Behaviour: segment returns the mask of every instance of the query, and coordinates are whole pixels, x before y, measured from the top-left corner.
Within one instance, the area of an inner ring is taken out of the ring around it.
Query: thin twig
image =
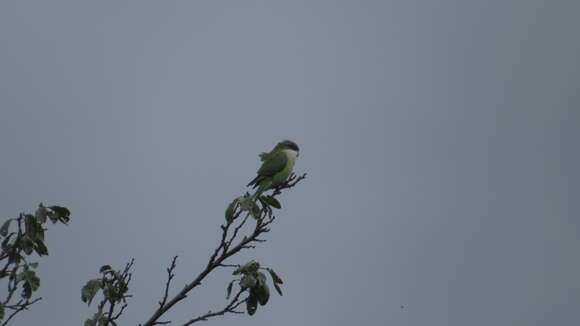
[[[39,301],[42,300],[42,296],[31,301],[27,301],[23,304],[18,304],[16,310],[13,311],[8,317],[1,325],[2,326],[3,326],[7,325],[10,320],[18,313],[24,310],[27,310],[30,306]]]
[[[183,326],[187,326],[200,321],[206,321],[208,318],[226,314],[227,313],[243,313],[235,310],[238,306],[246,301],[246,299],[242,300],[243,301],[238,301],[240,296],[244,291],[240,290],[236,295],[230,302],[226,307],[219,311],[215,312],[210,311],[203,315],[192,319],[182,325]]]
[[[170,267],[168,268],[167,269],[168,276],[167,281],[165,287],[164,294],[163,298],[161,302],[159,302],[160,307],[163,307],[167,301],[170,284],[175,275],[174,272],[175,267],[176,269],[176,261],[178,257],[179,256],[174,256],[171,263]]]

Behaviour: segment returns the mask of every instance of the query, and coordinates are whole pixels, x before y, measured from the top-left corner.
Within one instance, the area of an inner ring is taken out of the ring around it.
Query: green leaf
[[[11,221],[13,220],[11,219],[9,219],[3,223],[2,227],[0,227],[0,235],[4,237],[6,237],[8,233]]]
[[[115,301],[118,297],[119,293],[117,293],[116,289],[112,284],[108,284],[104,287],[103,291],[103,295],[104,295],[106,299],[111,299],[109,300]]]
[[[250,213],[256,219],[260,219],[261,215],[261,210],[259,206],[254,202],[253,202]]]
[[[274,283],[274,286],[279,295],[282,296],[283,294],[281,289],[278,283]]]
[[[270,293],[268,285],[264,282],[259,281],[259,286],[256,287],[255,292],[258,299],[258,301],[262,306],[266,304],[268,302],[270,295]]]
[[[233,284],[235,281],[236,280],[232,280],[229,284],[227,288],[227,294],[226,299],[229,299],[232,290]]]
[[[20,262],[23,258],[19,253],[15,251],[11,251],[13,252],[10,252],[8,258],[9,263],[19,264]]]
[[[109,318],[105,315],[103,315],[99,318],[98,322],[98,326],[103,326],[107,325],[107,322],[109,322]]]
[[[102,287],[103,285],[101,280],[97,279],[92,279],[94,280],[89,280],[83,287],[81,291],[81,300],[89,305],[94,297],[97,293]]]
[[[25,282],[23,285],[23,289],[21,295],[22,297],[26,299],[30,299],[32,295],[32,290],[30,284],[31,283]]]
[[[94,314],[92,318],[86,320],[84,324],[84,326],[95,326],[100,325],[100,322],[103,317],[105,317],[102,311],[101,312],[101,308],[99,308],[99,311],[98,311]]]
[[[266,282],[266,278],[265,274],[261,273],[263,272],[259,272],[257,273],[257,277],[258,281],[262,284],[265,284]]]
[[[255,272],[259,269],[260,265],[258,262],[252,260],[252,261],[249,262],[241,266],[233,272],[233,275],[244,274],[249,274]]]
[[[38,239],[35,243],[34,249],[37,253],[40,256],[45,255],[49,255],[48,250],[43,241],[39,240]]]
[[[252,315],[256,312],[258,305],[258,301],[257,296],[250,293],[246,301],[247,311],[250,316]]]
[[[236,208],[237,208],[238,204],[238,199],[236,198],[229,204],[226,210],[225,217],[228,222],[232,220],[233,220]]]
[[[273,283],[283,284],[283,280],[277,275],[273,269],[269,268],[267,269],[273,281]]]
[[[19,243],[20,248],[28,255],[29,255],[33,252],[34,248],[34,242],[28,237],[23,237]]]
[[[257,282],[256,278],[250,275],[244,275],[240,281],[240,283],[239,283],[242,290],[244,290],[248,288],[253,288],[257,283]]]
[[[238,202],[240,206],[240,209],[244,211],[250,211],[254,203],[251,197],[238,197]]]
[[[26,270],[17,275],[17,281],[25,281],[22,288],[23,288],[22,294],[21,294],[23,298],[28,299],[32,296],[32,292],[36,291],[40,285],[40,280],[34,271],[30,270]]]
[[[35,213],[35,217],[38,222],[42,224],[43,224],[46,222],[48,213],[47,209],[41,203]]]
[[[68,217],[70,216],[70,212],[66,207],[56,206],[50,206],[49,208],[55,212],[60,217]]]
[[[59,220],[59,218],[56,213],[52,211],[48,211],[47,214],[48,217],[53,224],[57,223]]]
[[[24,271],[16,275],[16,281],[19,282],[25,280],[26,276],[26,272],[28,271]]]
[[[58,219],[60,221],[64,224],[66,224],[69,222],[70,218],[70,212],[66,207],[56,206],[50,206],[49,208],[55,212]]]
[[[30,238],[31,239],[36,239],[37,230],[38,230],[37,224],[36,220],[34,216],[26,213],[25,217],[25,221],[26,233]]]
[[[104,265],[100,268],[99,272],[102,273],[112,269],[113,268],[109,265]]]
[[[27,280],[30,285],[31,289],[33,292],[37,290],[40,286],[40,278],[37,276],[36,275],[34,271],[28,271],[30,272],[28,277]]]
[[[45,238],[44,233],[45,235],[44,231],[43,226],[42,228],[41,224],[37,223],[37,227],[38,227],[36,235],[36,241],[44,241]]]
[[[261,196],[261,199],[268,204],[268,205],[278,209],[282,208],[281,207],[281,205],[277,199],[271,196]]]
[[[34,269],[38,267],[38,262],[34,262],[36,263],[29,263],[28,265],[29,267]]]

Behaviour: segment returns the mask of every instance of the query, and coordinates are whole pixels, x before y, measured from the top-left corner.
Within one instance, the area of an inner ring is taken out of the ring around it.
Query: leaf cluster
[[[227,206],[225,214],[226,221],[230,222],[236,217],[236,213],[248,212],[254,219],[260,219],[264,211],[270,214],[272,213],[272,208],[280,209],[281,205],[279,201],[272,196],[259,196],[257,202],[252,195],[247,194],[236,198]],[[260,206],[258,202],[261,204]]]
[[[251,261],[237,268],[233,273],[233,275],[242,275],[241,279],[237,280],[232,280],[228,285],[227,290],[227,296],[228,300],[234,284],[237,281],[241,291],[247,291],[249,293],[246,299],[246,309],[248,314],[251,315],[255,314],[259,304],[263,306],[266,305],[270,297],[270,291],[267,282],[267,276],[259,270],[262,269],[266,270],[270,275],[274,286],[279,295],[283,295],[279,284],[283,284],[282,279],[270,268],[261,268],[259,263],[255,261]]]
[[[54,224],[58,223],[67,224],[70,220],[70,212],[67,208],[59,206],[45,206],[41,203],[34,214],[21,213],[17,218],[11,218],[5,221],[0,228],[0,250],[0,261],[3,266],[0,270],[0,279],[8,278],[8,295],[0,301],[0,321],[4,321],[3,326],[17,313],[28,308],[32,304],[40,300],[40,298],[32,299],[32,295],[40,286],[40,280],[35,271],[39,263],[29,262],[28,258],[32,255],[45,256],[49,253],[45,243],[45,225],[49,220]],[[14,294],[19,290],[21,299],[12,304],[12,300],[16,300]],[[6,309],[13,311],[6,319]]]
[[[84,324],[86,326],[106,326],[110,324],[116,326],[116,320],[120,317],[127,305],[126,299],[132,296],[127,294],[132,275],[130,271],[133,265],[133,260],[122,270],[115,270],[109,265],[102,266],[99,271],[101,277],[87,281],[81,290],[81,300],[90,305],[95,296],[100,292],[102,293],[102,299],[98,305],[98,309],[92,318],[87,319]],[[120,311],[115,314],[115,308],[122,304]]]

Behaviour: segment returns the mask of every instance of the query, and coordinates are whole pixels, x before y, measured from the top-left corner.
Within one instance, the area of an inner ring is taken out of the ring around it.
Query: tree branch
[[[27,310],[30,306],[39,301],[42,300],[42,296],[31,301],[26,300],[26,301],[22,303],[23,300],[21,300],[16,304],[12,306],[5,306],[5,308],[10,309],[14,309],[14,310],[4,321],[1,325],[2,326],[6,326],[8,323],[15,315],[24,310]]]
[[[159,302],[159,307],[163,307],[167,301],[170,284],[175,275],[174,271],[176,267],[176,261],[178,257],[179,256],[174,256],[172,260],[171,264],[169,268],[167,268],[168,278],[165,286],[164,295],[162,301]]]
[[[158,321],[161,317],[177,303],[187,298],[188,293],[201,284],[205,277],[216,268],[223,265],[225,260],[243,249],[250,248],[254,248],[251,242],[263,242],[264,240],[257,238],[262,234],[270,231],[266,226],[272,223],[275,217],[272,214],[271,210],[264,208],[262,211],[262,216],[256,220],[256,224],[252,233],[248,236],[244,236],[242,240],[232,247],[234,241],[242,227],[246,224],[249,214],[235,227],[232,236],[228,240],[228,233],[231,227],[240,218],[241,210],[236,213],[233,217],[220,227],[222,231],[220,242],[209,259],[207,266],[189,283],[184,286],[172,299],[168,300],[165,296],[156,310],[148,320],[139,326],[151,326],[168,323]],[[282,189],[288,189],[293,187],[306,177],[306,174],[299,176],[292,174],[288,180],[283,184],[275,188],[271,196],[275,196],[281,193]],[[201,320],[221,313],[218,312],[214,313],[209,313],[198,318]],[[190,320],[186,325],[196,322]],[[239,292],[234,299],[239,298]],[[225,309],[229,309],[227,305]],[[224,311],[223,313],[232,311]]]
[[[219,311],[215,312],[210,311],[203,315],[192,319],[182,325],[183,326],[187,326],[200,321],[206,321],[208,318],[226,314],[227,313],[244,313],[235,310],[238,306],[246,301],[246,299],[238,301],[240,296],[245,290],[240,290],[234,297],[226,307]]]

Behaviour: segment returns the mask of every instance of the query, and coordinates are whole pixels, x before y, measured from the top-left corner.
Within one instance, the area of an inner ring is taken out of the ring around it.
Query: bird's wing
[[[261,152],[263,153],[259,154],[260,159],[262,162],[267,160],[269,157],[271,153],[265,152]]]
[[[259,176],[271,176],[283,170],[287,163],[288,157],[284,152],[280,151],[276,153],[267,157],[260,168],[257,172]]]

